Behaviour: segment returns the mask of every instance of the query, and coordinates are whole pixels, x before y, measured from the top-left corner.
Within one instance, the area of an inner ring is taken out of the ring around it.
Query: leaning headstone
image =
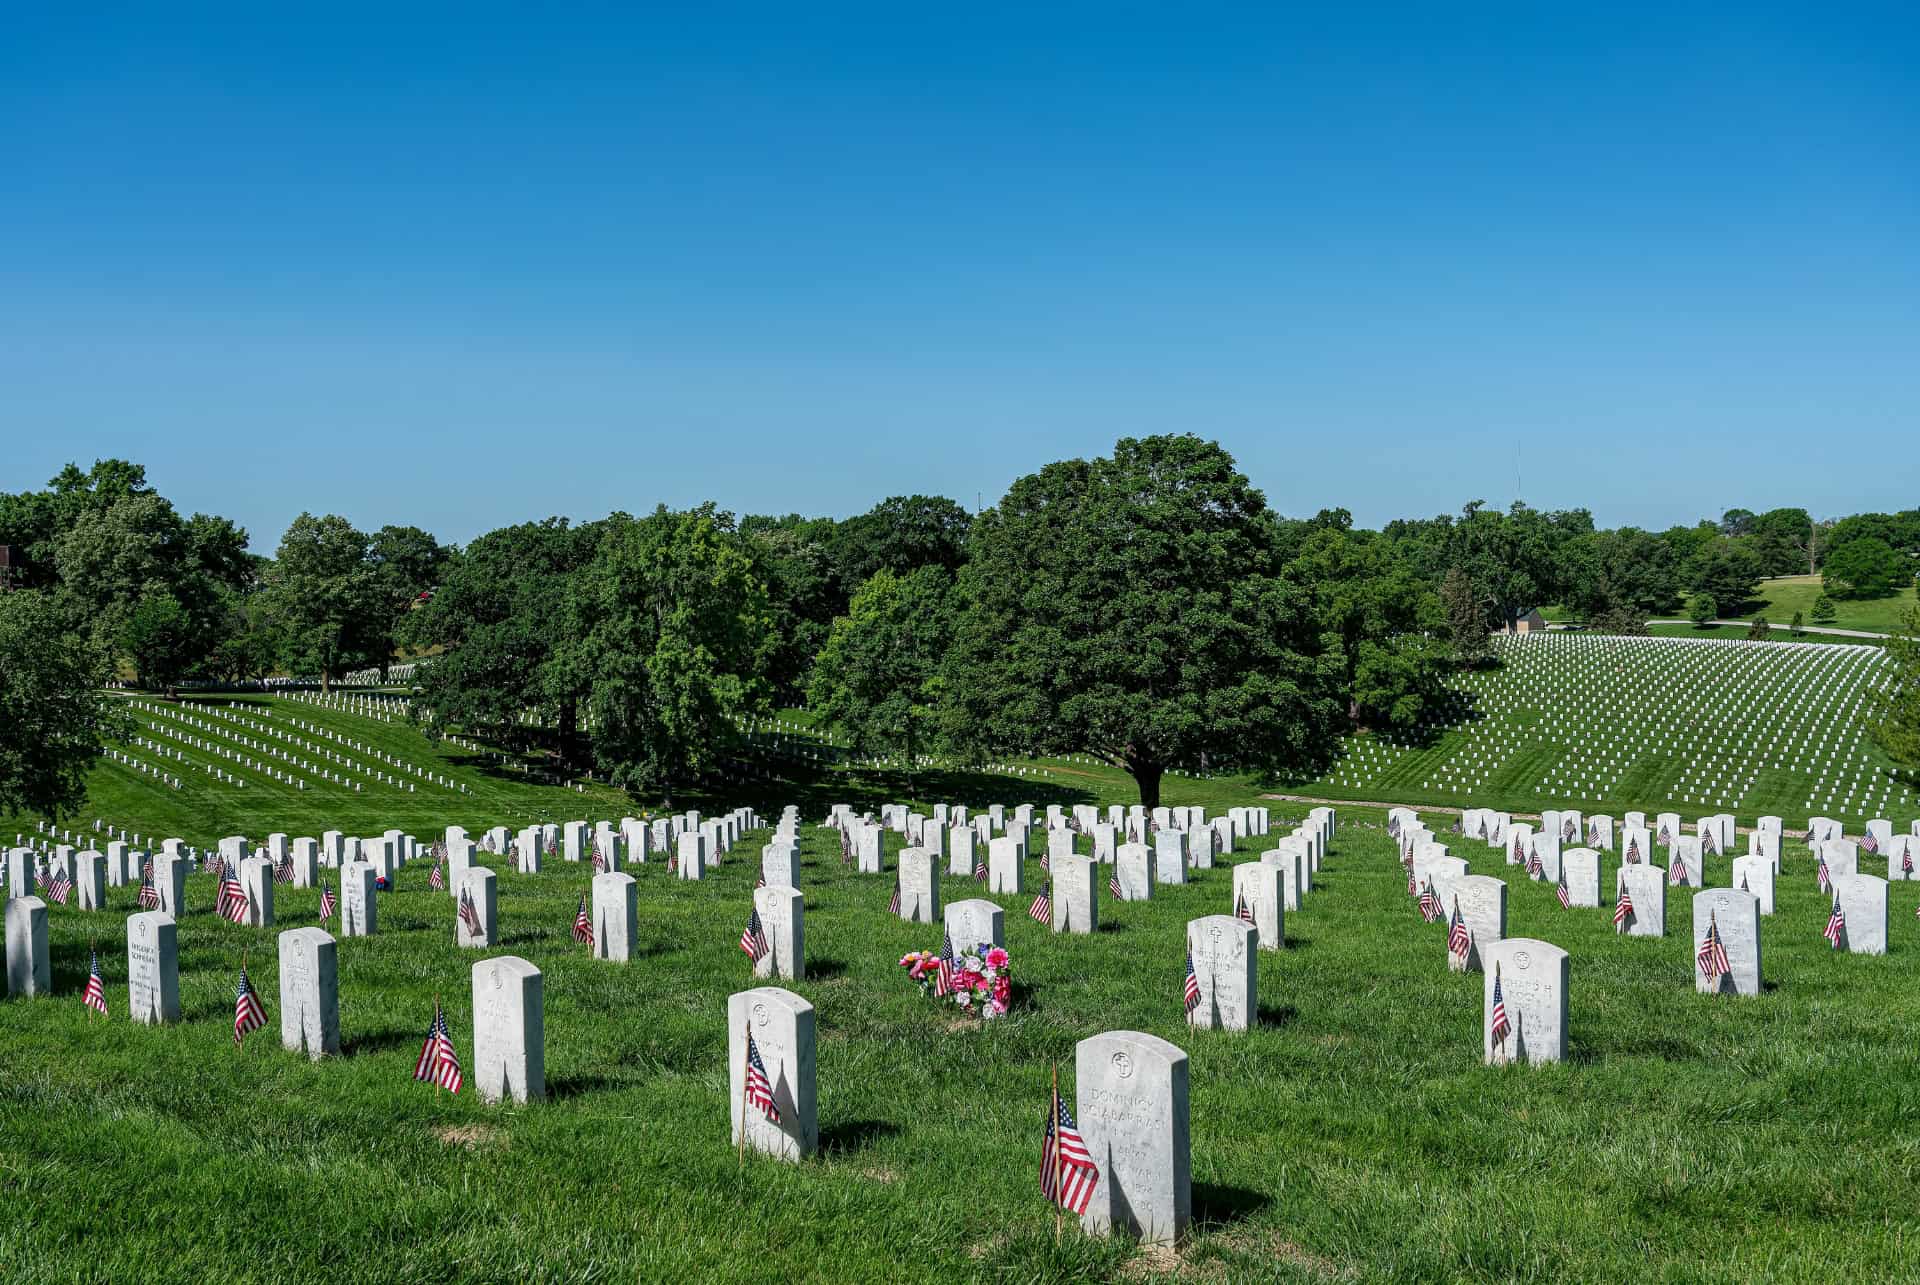
[[[178,1022],[181,1018],[179,991],[177,926],[171,917],[160,911],[135,913],[128,920],[128,962],[130,1015],[137,1024],[160,1024]]]
[[[799,980],[804,979],[804,899],[797,889],[780,886],[768,886],[754,889],[753,900],[770,950],[755,963],[754,976]]]
[[[335,939],[323,929],[310,926],[283,931],[278,938],[281,1036],[284,1049],[293,1052],[305,1052],[313,1060],[340,1053],[336,951]]]
[[[943,910],[944,929],[956,952],[971,951],[982,945],[1004,946],[1004,911],[996,903],[982,899],[969,899],[947,904]]]
[[[340,871],[341,935],[345,937],[366,937],[374,935],[377,927],[377,909],[374,867],[368,862],[352,861],[343,866]]]
[[[1189,1025],[1203,1029],[1246,1030],[1257,1016],[1257,927],[1233,915],[1210,915],[1188,922],[1187,945],[1199,992],[1198,1004],[1188,1012]]]
[[[1537,1064],[1565,1061],[1570,963],[1568,952],[1548,942],[1529,938],[1511,938],[1490,944],[1483,959],[1483,1056],[1488,1066],[1519,1062]],[[1493,1040],[1494,996],[1498,986],[1508,1029],[1500,1041]]]
[[[936,854],[924,848],[908,848],[901,851],[898,862],[898,880],[901,918],[909,922],[930,924],[938,922],[940,913],[940,861]]]
[[[47,904],[38,897],[28,896],[8,899],[5,904],[4,923],[8,989],[10,995],[23,998],[50,995],[52,990],[48,944]]]
[[[1079,1042],[1075,1048],[1077,1123],[1089,1153],[1099,1169],[1099,1179],[1082,1222],[1088,1233],[1129,1232],[1148,1244],[1172,1245],[1184,1235],[1191,1215],[1190,1150],[1187,1055],[1179,1048],[1151,1034],[1112,1030]]]
[[[1844,922],[1840,948],[1851,954],[1884,955],[1887,949],[1887,881],[1869,873],[1835,876],[1832,881],[1833,894],[1838,901]]]
[[[481,1102],[494,1103],[510,1097],[519,1104],[545,1097],[543,979],[540,970],[522,957],[502,956],[475,962],[472,971],[472,1006],[474,1029],[474,1081]]]
[[[1121,844],[1116,853],[1113,875],[1120,888],[1120,899],[1127,901],[1142,901],[1150,899],[1155,878],[1153,850],[1144,844]]]
[[[1644,863],[1624,864],[1616,870],[1615,905],[1615,930],[1617,934],[1633,937],[1664,937],[1667,873],[1663,868]],[[1619,916],[1623,893],[1630,911],[1623,920]]]
[[[768,986],[734,993],[728,999],[730,1112],[731,1143],[792,1162],[812,1156],[819,1146],[815,1074],[815,1015],[811,1003],[786,989]],[[758,1060],[772,1104],[767,1110],[748,1101],[747,1084],[749,1040]]]
[[[1263,855],[1262,861],[1243,863],[1233,867],[1234,916],[1250,920],[1257,932],[1258,948],[1265,950],[1280,950],[1284,944],[1283,870],[1275,864],[1269,864]]]
[[[1757,897],[1732,889],[1710,889],[1693,895],[1692,969],[1698,992],[1759,995],[1761,987],[1760,917]],[[1709,980],[1699,957],[1699,947],[1706,940],[1710,926],[1717,932],[1731,970]]]
[[[473,865],[461,872],[455,894],[456,946],[464,948],[490,948],[498,943],[497,914],[497,886],[495,873],[483,866]]]

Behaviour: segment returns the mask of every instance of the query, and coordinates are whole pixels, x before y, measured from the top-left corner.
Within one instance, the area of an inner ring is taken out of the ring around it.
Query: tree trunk
[[[1160,806],[1160,797],[1163,766],[1155,762],[1143,761],[1129,761],[1127,769],[1137,783],[1142,806],[1149,811]]]
[[[324,665],[321,670],[321,692],[323,695],[328,693],[330,689],[330,671]]]

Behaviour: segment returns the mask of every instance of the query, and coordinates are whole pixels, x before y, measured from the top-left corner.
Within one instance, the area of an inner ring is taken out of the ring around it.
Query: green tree
[[[1643,615],[1673,610],[1679,600],[1678,563],[1672,544],[1640,529],[1625,528],[1582,535],[1568,541],[1562,561],[1565,577],[1563,605],[1591,622],[1600,616],[1626,607]]]
[[[85,800],[87,775],[108,740],[128,733],[125,715],[102,699],[97,690],[111,675],[111,658],[86,635],[65,629],[60,614],[43,591],[20,590],[0,594],[0,814],[29,811],[53,818],[75,809]]]
[[[1837,618],[1837,606],[1829,595],[1823,593],[1815,599],[1812,609],[1812,620],[1817,624],[1832,624]]]
[[[1590,625],[1598,633],[1623,636],[1648,636],[1649,617],[1645,611],[1635,605],[1618,605],[1601,612],[1592,617]]]
[[[371,575],[372,592],[378,597],[379,614],[369,616],[367,643],[385,681],[392,660],[400,646],[409,615],[430,598],[456,552],[440,544],[433,535],[415,526],[386,525],[371,535],[368,542],[367,560]]]
[[[303,512],[289,527],[279,546],[267,592],[278,616],[285,662],[293,672],[318,672],[325,692],[334,678],[365,658],[381,632],[383,611],[368,558],[369,538],[337,514],[318,517]]]
[[[1445,629],[1446,612],[1439,598],[1398,555],[1394,545],[1370,532],[1353,532],[1345,512],[1335,512],[1310,527],[1283,571],[1287,579],[1304,593],[1321,633],[1332,638],[1341,658],[1350,719],[1378,726],[1414,726],[1444,693],[1444,679],[1453,662],[1448,644],[1421,636]]]
[[[784,518],[746,517],[740,521],[740,533],[753,562],[754,575],[766,586],[774,644],[768,675],[777,702],[788,705],[803,703],[815,657],[824,645],[834,619],[845,612],[848,600],[841,588],[830,546],[835,523],[828,519],[807,519],[792,514]]]
[[[1911,559],[1877,536],[1860,536],[1830,547],[1823,568],[1823,587],[1828,594],[1841,598],[1862,599],[1888,597],[1914,584],[1914,564]]]
[[[1091,754],[1130,772],[1146,806],[1158,806],[1164,772],[1178,766],[1267,771],[1316,769],[1329,761],[1344,728],[1340,659],[1321,637],[1306,596],[1278,573],[1275,521],[1265,502],[1218,445],[1187,435],[1120,440],[1111,457],[1055,463],[1016,481],[998,506],[976,519],[961,583],[962,610],[949,655],[943,730],[960,752],[975,759],[997,750]]]
[[[1716,600],[1712,595],[1705,593],[1695,593],[1687,600],[1687,618],[1698,628],[1706,628],[1716,619],[1718,612]]]
[[[1804,508],[1779,508],[1759,515],[1750,521],[1742,538],[1755,555],[1765,576],[1781,576],[1812,573],[1816,570],[1819,550],[1819,528]]]
[[[1421,633],[1405,633],[1361,642],[1351,688],[1352,713],[1357,720],[1370,728],[1395,727],[1410,733],[1445,707],[1450,695],[1445,679],[1456,663],[1452,649],[1443,639]]]
[[[1796,609],[1791,618],[1789,628],[1791,633],[1796,637],[1802,636],[1804,632],[1804,613]]]
[[[1465,507],[1461,521],[1454,525],[1450,564],[1464,569],[1475,588],[1495,605],[1498,620],[1511,632],[1522,614],[1562,598],[1566,580],[1566,551],[1569,543],[1592,531],[1591,515],[1583,510],[1546,514],[1516,501],[1505,514],[1484,508],[1478,500]]]
[[[1466,571],[1458,566],[1447,570],[1440,589],[1440,597],[1447,624],[1447,632],[1455,663],[1462,668],[1473,668],[1487,664],[1493,656],[1490,635],[1492,631],[1491,607],[1476,591]]]
[[[1746,637],[1748,641],[1768,642],[1771,638],[1771,628],[1766,616],[1756,616],[1751,623]]]
[[[1716,536],[1700,544],[1681,567],[1681,578],[1693,594],[1712,597],[1720,609],[1730,614],[1744,612],[1754,605],[1758,593],[1761,568],[1754,553],[1744,544]]]
[[[618,513],[608,519],[592,561],[571,581],[567,638],[554,651],[549,699],[584,683],[592,719],[592,745],[596,761],[615,783],[636,791],[658,791],[670,803],[678,786],[730,755],[738,740],[734,720],[767,709],[765,669],[770,651],[769,615],[764,588],[752,574],[752,562],[729,521],[708,506],[685,513],[662,508],[639,520]]]
[[[1920,777],[1920,606],[1905,611],[1899,629],[1887,638],[1885,648],[1889,671],[1884,685],[1869,694],[1866,731],[1910,782]]]
[[[832,553],[845,595],[849,595],[877,571],[884,568],[902,575],[920,566],[935,565],[954,572],[965,560],[971,517],[964,508],[945,496],[891,496],[864,514],[839,522],[832,532]]]
[[[951,631],[953,578],[942,566],[924,566],[902,577],[882,568],[855,593],[846,615],[836,620],[812,670],[808,704],[845,737],[854,755],[898,757],[912,773],[918,757],[926,752],[937,736],[936,712],[942,688],[941,669]]]
[[[145,687],[170,690],[206,652],[205,644],[195,633],[193,624],[186,611],[172,594],[162,589],[145,595],[127,617],[120,642],[121,651],[132,660],[139,683]]]

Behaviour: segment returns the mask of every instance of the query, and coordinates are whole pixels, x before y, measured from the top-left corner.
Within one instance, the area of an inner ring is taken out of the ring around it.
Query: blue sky
[[[888,493],[934,492],[991,503],[1018,474],[1143,433],[1189,430],[1222,441],[1284,513],[1344,505],[1365,523],[1513,498],[1516,460],[1532,503],[1591,507],[1602,522],[1663,526],[1727,508],[1801,504],[1828,514],[1920,504],[1920,21],[1910,5],[1040,5],[366,6],[342,2],[293,18],[262,5],[13,10],[0,52],[0,488],[37,486],[68,458],[135,457],[178,503],[238,518],[265,552],[300,509],[419,524],[457,541],[511,520],[717,500],[736,511],[857,512]]]

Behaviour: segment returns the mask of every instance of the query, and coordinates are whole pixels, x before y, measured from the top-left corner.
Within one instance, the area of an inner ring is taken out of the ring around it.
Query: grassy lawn
[[[210,913],[211,880],[195,876],[181,933],[183,1026],[148,1030],[126,1021],[124,925],[132,890],[113,889],[112,914],[51,909],[56,999],[0,1004],[0,1147],[14,1216],[0,1225],[9,1281],[370,1279],[1107,1279],[1175,1268],[1204,1279],[1887,1280],[1920,1224],[1910,1085],[1920,1073],[1920,936],[1908,895],[1892,898],[1893,952],[1883,959],[1834,957],[1819,935],[1826,911],[1803,852],[1790,846],[1778,915],[1764,925],[1766,994],[1743,1001],[1694,994],[1685,903],[1672,897],[1665,941],[1615,939],[1605,910],[1560,910],[1549,886],[1510,878],[1509,934],[1544,937],[1574,952],[1568,1064],[1497,1071],[1479,1066],[1480,979],[1446,972],[1442,928],[1417,921],[1379,815],[1350,809],[1306,908],[1288,917],[1288,950],[1261,958],[1261,1025],[1238,1036],[1186,1031],[1178,1002],[1183,922],[1230,909],[1230,874],[1219,868],[1143,903],[1104,906],[1097,936],[1057,939],[1024,917],[1024,897],[1001,898],[1021,996],[1013,1017],[981,1030],[927,1006],[899,975],[898,955],[938,940],[885,914],[888,880],[847,873],[828,834],[804,831],[809,977],[792,987],[817,1006],[822,1156],[798,1167],[737,1159],[728,1144],[724,997],[750,982],[735,943],[756,870],[757,835],[708,882],[679,883],[656,864],[639,870],[643,958],[625,966],[592,962],[567,932],[587,871],[558,862],[536,877],[500,872],[503,945],[544,970],[549,1102],[517,1109],[436,1095],[409,1075],[437,994],[470,1062],[469,968],[478,954],[452,946],[453,908],[415,863],[384,898],[378,937],[340,942],[343,1058],[311,1065],[278,1049],[275,930],[235,928]],[[1033,1179],[1049,1065],[1071,1067],[1074,1041],[1107,1028],[1151,1031],[1190,1052],[1195,1232],[1178,1258],[1054,1231]],[[237,1051],[230,1038],[233,974],[246,947],[271,1025]],[[96,937],[115,1016],[89,1022],[77,998]],[[1221,782],[1170,782],[1170,799],[1220,806],[1252,797]],[[280,926],[313,922],[317,892],[280,890]],[[1094,772],[1075,788],[1104,799],[1111,775]],[[1482,869],[1507,869],[1477,847],[1455,847]],[[976,778],[976,799],[1007,783]]]
[[[1803,613],[1806,623],[1813,623],[1813,604],[1823,591],[1820,576],[1795,576],[1763,580],[1760,591],[1765,605],[1757,612],[1746,613],[1748,618],[1755,614],[1765,615],[1772,624],[1788,623],[1795,611]],[[1892,597],[1868,600],[1834,599],[1838,617],[1833,622],[1821,622],[1836,627],[1888,633],[1899,628],[1902,614],[1915,605],[1915,591],[1911,586]]]
[[[1715,639],[1726,641],[1748,641],[1748,627],[1744,625],[1717,625],[1702,629],[1686,624],[1650,624],[1647,631],[1651,636],[1662,637]],[[1796,636],[1786,627],[1776,624],[1769,629],[1767,642],[1815,643],[1868,646],[1880,646],[1879,640],[1807,633]]]

